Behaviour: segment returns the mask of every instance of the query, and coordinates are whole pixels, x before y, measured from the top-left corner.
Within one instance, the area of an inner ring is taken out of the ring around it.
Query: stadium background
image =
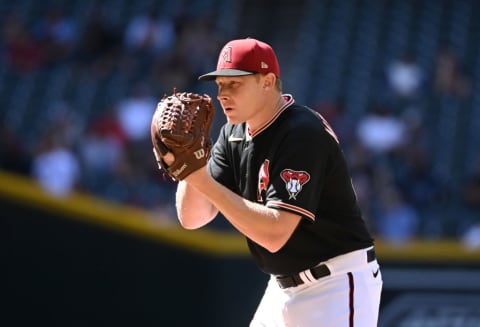
[[[480,11],[480,3],[473,0],[276,1],[147,1],[47,1],[23,0],[12,2],[0,1],[2,36],[0,40],[0,194],[2,255],[5,259],[3,296],[5,325],[80,325],[245,326],[262,292],[265,277],[252,265],[242,240],[221,217],[205,231],[185,232],[177,228],[172,208],[174,185],[161,177],[150,154],[147,123],[159,98],[173,88],[215,94],[214,84],[199,84],[195,78],[215,65],[218,49],[229,39],[251,36],[267,41],[277,50],[286,92],[325,115],[336,128],[352,168],[354,182],[368,222],[377,239],[379,258],[384,264],[385,289],[380,320],[383,326],[476,326],[480,324],[479,240],[480,204],[480,23],[476,18]],[[157,35],[150,44],[141,40],[149,14],[155,14]],[[214,138],[223,119],[219,111],[215,119]]]

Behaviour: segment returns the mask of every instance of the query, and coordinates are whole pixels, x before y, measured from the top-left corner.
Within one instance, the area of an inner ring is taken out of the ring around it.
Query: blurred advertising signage
[[[411,267],[385,267],[382,271],[384,286],[379,321],[379,327],[480,327],[480,267],[438,267],[422,268],[409,266]]]

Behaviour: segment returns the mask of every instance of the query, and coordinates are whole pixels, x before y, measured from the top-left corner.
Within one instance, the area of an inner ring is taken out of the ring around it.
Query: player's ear
[[[265,75],[264,74],[263,83],[263,89],[266,90],[270,90],[275,84],[276,77],[275,76],[273,73],[269,73]]]

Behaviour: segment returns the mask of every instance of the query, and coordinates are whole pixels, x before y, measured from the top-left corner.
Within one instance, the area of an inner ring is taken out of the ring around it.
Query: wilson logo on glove
[[[205,157],[205,150],[203,149],[201,149],[196,151],[195,150],[194,154],[196,158],[197,159],[199,160]]]
[[[183,166],[176,170],[172,172],[173,177],[174,176],[177,177],[187,168],[187,164],[183,164]]]

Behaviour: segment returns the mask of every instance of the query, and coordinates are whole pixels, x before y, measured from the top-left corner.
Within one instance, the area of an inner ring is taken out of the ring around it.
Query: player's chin
[[[240,118],[235,116],[236,115],[228,114],[226,111],[225,115],[228,123],[231,124],[238,124],[244,122]]]

